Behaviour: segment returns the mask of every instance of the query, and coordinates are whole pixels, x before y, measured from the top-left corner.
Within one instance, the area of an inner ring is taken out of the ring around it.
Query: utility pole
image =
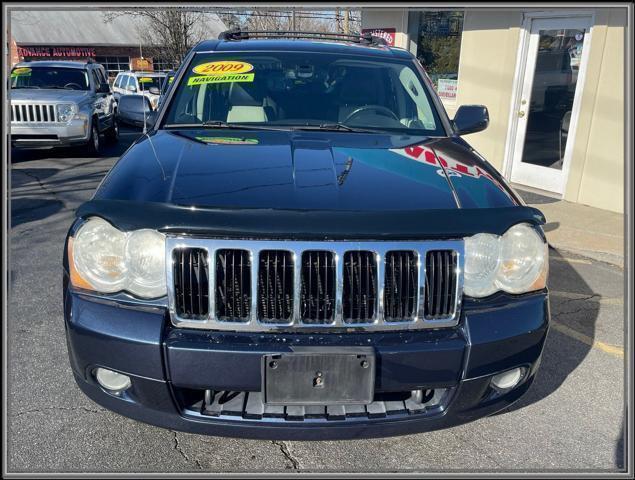
[[[350,32],[350,12],[347,8],[344,13],[344,32],[345,34],[349,34]]]
[[[295,8],[292,8],[292,31],[296,31],[296,13]]]

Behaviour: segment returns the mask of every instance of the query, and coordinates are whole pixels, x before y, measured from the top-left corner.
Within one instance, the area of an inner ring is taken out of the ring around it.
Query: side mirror
[[[97,90],[97,93],[110,93],[110,87],[108,83],[102,83],[98,86]]]
[[[489,114],[486,106],[480,105],[461,105],[455,115],[453,121],[457,135],[463,135],[478,132],[486,129],[489,123]]]
[[[126,87],[126,91],[127,90],[134,93],[134,92],[138,91],[137,90],[136,86],[132,85],[129,85]]]
[[[150,101],[147,96],[138,94],[121,95],[118,101],[117,115],[119,120],[124,123],[140,128],[149,128],[153,125],[156,114],[151,105]]]
[[[155,87],[152,87],[148,90],[150,94],[155,95],[160,95],[160,91],[159,88]]]

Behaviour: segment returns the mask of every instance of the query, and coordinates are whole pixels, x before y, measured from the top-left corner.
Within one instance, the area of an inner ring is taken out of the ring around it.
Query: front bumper
[[[15,147],[37,147],[68,146],[86,143],[90,136],[90,126],[87,119],[75,119],[68,123],[60,123],[56,122],[46,123],[20,123],[11,122],[11,144]]]
[[[465,300],[460,325],[455,328],[401,332],[350,333],[342,334],[216,332],[173,328],[165,308],[124,305],[113,301],[92,298],[65,288],[65,320],[69,357],[76,381],[83,392],[100,405],[129,417],[166,428],[202,434],[273,439],[340,439],[398,435],[444,428],[474,420],[505,408],[519,398],[533,382],[547,333],[549,316],[548,297],[545,291],[514,298],[502,293],[484,301]],[[196,414],[187,400],[208,389],[254,393],[261,389],[261,359],[264,354],[291,352],[295,346],[331,347],[372,346],[375,352],[377,364],[375,386],[377,392],[405,392],[418,389],[443,389],[449,392],[447,402],[430,414],[390,413],[373,418],[342,418],[319,421],[306,418],[294,419],[289,416],[253,419],[241,414],[210,416]],[[101,388],[94,378],[93,371],[98,366],[125,373],[132,378],[132,387],[123,394],[114,395]],[[496,393],[490,385],[491,376],[514,367],[525,367],[526,374],[519,386],[505,393]]]

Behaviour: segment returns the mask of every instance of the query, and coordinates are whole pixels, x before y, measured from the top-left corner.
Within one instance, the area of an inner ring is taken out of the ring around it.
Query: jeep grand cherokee
[[[496,170],[460,137],[488,126],[487,108],[463,105],[450,121],[420,63],[406,50],[388,47],[372,37],[258,38],[256,33],[235,32],[198,44],[184,59],[149,131],[130,147],[101,182],[93,198],[79,208],[64,249],[64,312],[70,362],[79,388],[96,402],[123,415],[167,428],[205,434],[276,439],[354,438],[405,434],[458,425],[502,410],[523,395],[534,380],[548,328],[547,251],[541,212],[525,205]]]

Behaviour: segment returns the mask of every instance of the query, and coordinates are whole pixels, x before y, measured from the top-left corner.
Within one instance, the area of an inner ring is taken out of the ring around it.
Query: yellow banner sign
[[[187,85],[190,86],[213,83],[220,83],[243,82],[253,82],[254,78],[254,73],[248,73],[246,74],[237,74],[215,75],[198,76],[189,78]]]

